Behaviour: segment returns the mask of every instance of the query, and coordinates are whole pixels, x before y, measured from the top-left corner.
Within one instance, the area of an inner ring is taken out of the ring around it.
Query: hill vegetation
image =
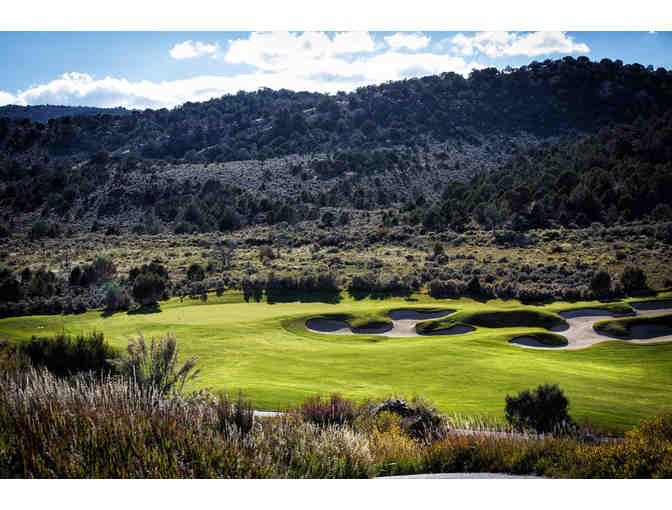
[[[149,234],[166,227],[178,233],[237,230],[247,225],[307,221],[333,226],[347,222],[347,215],[326,216],[323,208],[390,209],[389,222],[421,222],[428,228],[462,230],[471,220],[483,226],[509,224],[517,229],[637,219],[647,215],[669,216],[669,198],[660,192],[669,184],[670,116],[665,114],[672,104],[672,72],[607,60],[592,62],[585,57],[532,63],[510,72],[491,69],[475,71],[467,78],[451,73],[360,88],[356,92],[332,95],[264,89],[251,93],[241,92],[200,103],[187,103],[175,109],[135,111],[127,115],[92,115],[86,110],[67,110],[89,114],[50,119],[46,124],[0,118],[0,195],[6,230],[13,232],[17,214],[37,213],[77,229],[101,226]]]
[[[129,115],[82,115],[51,119],[46,124],[0,118],[0,257],[1,315],[72,312],[105,305],[110,312],[131,308],[133,300],[147,306],[171,295],[201,297],[209,290],[241,289],[250,300],[284,301],[318,293],[337,299],[339,286],[354,296],[408,295],[424,289],[435,297],[517,298],[526,302],[557,298],[576,300],[631,295],[671,285],[672,190],[672,72],[613,61],[568,58],[536,62],[512,71],[480,70],[466,78],[450,73],[372,86],[334,95],[262,89],[165,110],[132,111]],[[166,273],[146,273],[138,280],[131,271],[155,261]]]

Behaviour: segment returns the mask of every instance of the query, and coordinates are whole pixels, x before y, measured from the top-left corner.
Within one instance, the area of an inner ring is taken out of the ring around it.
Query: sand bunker
[[[474,327],[466,325],[455,325],[448,329],[438,330],[433,332],[423,333],[422,336],[441,336],[450,335],[463,334],[475,331]]]
[[[420,322],[440,318],[452,314],[456,310],[445,310],[433,312],[425,312],[407,309],[392,310],[389,315],[393,323],[380,328],[352,328],[344,321],[328,319],[309,319],[306,323],[306,328],[310,331],[316,333],[339,334],[372,334],[393,337],[407,337],[465,334],[475,329],[468,326],[457,325],[448,329],[422,335],[417,332],[416,325]]]
[[[536,338],[528,336],[520,336],[522,337],[517,337],[509,341],[510,344],[531,348],[556,349],[566,347],[562,346],[547,345],[537,340]]]
[[[586,309],[581,309],[559,312],[559,315],[566,319],[581,317],[593,317],[597,316],[602,317],[613,317],[612,313],[608,310],[603,308],[584,308]],[[634,315],[634,313],[630,313],[629,315]]]
[[[430,312],[426,312],[408,309],[401,309],[397,310],[392,310],[389,314],[390,318],[394,321],[409,320],[418,322],[433,319],[440,318],[451,314],[455,312],[455,310],[445,310]]]
[[[352,334],[351,329],[345,321],[325,319],[309,319],[306,323],[306,327],[311,331],[334,334]]]
[[[650,324],[648,325],[635,325],[630,328],[630,338],[635,340],[640,339],[649,339],[670,336],[672,337],[672,328],[662,325]]]
[[[557,332],[566,338],[569,343],[565,346],[553,346],[545,345],[532,337],[524,336],[513,338],[509,343],[522,347],[536,349],[562,349],[571,350],[585,348],[598,343],[611,340],[623,340],[632,343],[647,343],[672,341],[672,328],[655,325],[636,325],[631,328],[631,336],[627,339],[618,338],[595,331],[592,326],[599,321],[629,316],[648,316],[668,313],[672,313],[672,301],[647,301],[649,302],[631,303],[635,311],[629,314],[613,314],[606,309],[591,308],[572,310],[558,313],[567,320],[568,326],[559,326],[551,328],[550,331]]]
[[[672,309],[672,301],[644,301],[640,302],[630,303],[631,307],[639,311],[656,311],[657,313],[661,313],[661,310]]]

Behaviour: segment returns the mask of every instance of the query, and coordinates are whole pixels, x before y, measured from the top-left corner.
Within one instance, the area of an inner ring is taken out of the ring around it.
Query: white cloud
[[[588,53],[591,49],[584,43],[576,43],[572,37],[563,32],[556,31],[554,32],[535,32],[524,34],[509,32],[479,32],[472,36],[466,36],[460,32],[448,41],[451,45],[451,52],[464,56],[471,56],[478,52],[492,58],[506,56],[523,56],[533,57],[555,53]]]
[[[10,104],[21,104],[18,98],[17,98],[13,95],[10,93],[3,91],[0,90],[0,106],[2,106]]]
[[[384,37],[384,39],[390,48],[396,50],[405,48],[409,50],[416,51],[426,48],[429,45],[431,38],[422,34],[404,33],[398,32],[391,36]]]
[[[252,32],[247,39],[238,39],[230,41],[228,50],[223,58],[229,63],[245,63],[264,70],[276,71],[285,69],[318,65],[322,67],[331,63],[334,58],[347,54],[370,53],[376,50],[375,41],[368,32],[347,32],[334,34],[333,39],[322,32],[305,32],[301,34],[286,32]]]
[[[372,36],[367,32],[359,32],[354,31],[348,32],[336,33],[333,38],[333,48],[334,54],[341,54],[369,52],[374,52],[376,49],[376,45]]]
[[[351,91],[359,87],[383,82],[452,71],[467,76],[472,69],[484,67],[477,62],[467,61],[464,57],[443,53],[397,51],[376,42],[368,32],[350,32],[334,34],[332,38],[322,32],[307,32],[300,34],[285,32],[251,33],[248,38],[231,41],[226,51],[217,52],[223,62],[249,65],[253,70],[231,76],[201,76],[189,79],[154,82],[146,80],[135,81],[109,76],[98,80],[85,73],[67,73],[52,81],[12,94],[0,92],[0,100],[21,104],[54,104],[99,106],[103,107],[122,106],[129,108],[151,108],[172,107],[188,101],[202,101],[243,90],[254,91],[261,87],[334,93],[340,90]],[[198,43],[186,41],[176,50],[179,58],[186,58],[199,48]]]
[[[170,56],[174,59],[178,60],[187,59],[208,55],[209,56],[216,56],[220,47],[216,44],[207,44],[200,41],[195,42],[188,40],[177,44],[170,50]]]

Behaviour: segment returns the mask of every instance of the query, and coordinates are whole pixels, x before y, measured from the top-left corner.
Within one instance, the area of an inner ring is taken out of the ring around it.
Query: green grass
[[[615,336],[621,338],[630,338],[631,334],[631,328],[634,326],[655,325],[668,327],[672,330],[672,314],[660,314],[662,315],[631,317],[619,319],[599,321],[594,325],[594,329],[601,333]]]
[[[339,304],[313,303],[245,303],[240,294],[226,293],[220,298],[211,297],[207,302],[174,299],[161,304],[161,313],[139,314],[118,313],[104,318],[99,310],[72,316],[37,316],[0,319],[0,339],[16,340],[65,332],[74,333],[102,330],[112,345],[123,348],[138,329],[147,337],[171,331],[177,337],[182,357],[197,355],[201,376],[192,389],[203,387],[232,391],[243,390],[260,409],[279,409],[298,404],[310,395],[337,392],[346,398],[361,399],[391,395],[422,395],[432,400],[442,412],[503,418],[504,397],[544,383],[557,383],[569,398],[571,415],[603,428],[621,431],[669,406],[669,388],[672,383],[672,344],[634,345],[616,341],[602,343],[584,350],[554,351],[522,349],[507,342],[517,336],[549,332],[537,326],[494,328],[477,325],[475,331],[465,335],[394,338],[371,335],[332,335],[311,333],[305,329],[306,318],[329,314],[342,314],[352,320],[389,320],[388,311],[403,308],[446,308],[479,321],[479,312],[529,310],[548,313],[583,306],[604,306],[600,303],[557,303],[544,307],[523,307],[516,301],[435,300],[425,295],[385,300],[353,300],[345,295]]]

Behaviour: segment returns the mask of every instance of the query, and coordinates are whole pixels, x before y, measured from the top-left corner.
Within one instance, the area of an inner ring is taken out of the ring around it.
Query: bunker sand
[[[380,328],[351,328],[345,321],[317,318],[306,321],[306,327],[310,332],[342,335],[361,334],[372,334],[391,337],[441,336],[467,333],[476,330],[468,326],[457,325],[448,329],[426,334],[419,334],[415,328],[418,323],[447,316],[453,314],[456,310],[446,310],[434,312],[423,312],[407,309],[397,309],[388,314],[393,323]]]
[[[578,309],[559,313],[567,322],[569,326],[554,327],[549,330],[564,335],[568,342],[567,346],[548,346],[529,336],[520,336],[509,341],[511,344],[526,348],[539,349],[569,350],[583,349],[595,344],[611,340],[619,340],[637,344],[672,341],[672,329],[655,325],[637,325],[632,327],[629,339],[618,338],[610,335],[599,333],[592,328],[595,323],[604,320],[632,316],[648,316],[672,313],[672,301],[646,301],[648,302],[631,303],[634,312],[629,314],[614,315],[605,309],[595,308]]]

